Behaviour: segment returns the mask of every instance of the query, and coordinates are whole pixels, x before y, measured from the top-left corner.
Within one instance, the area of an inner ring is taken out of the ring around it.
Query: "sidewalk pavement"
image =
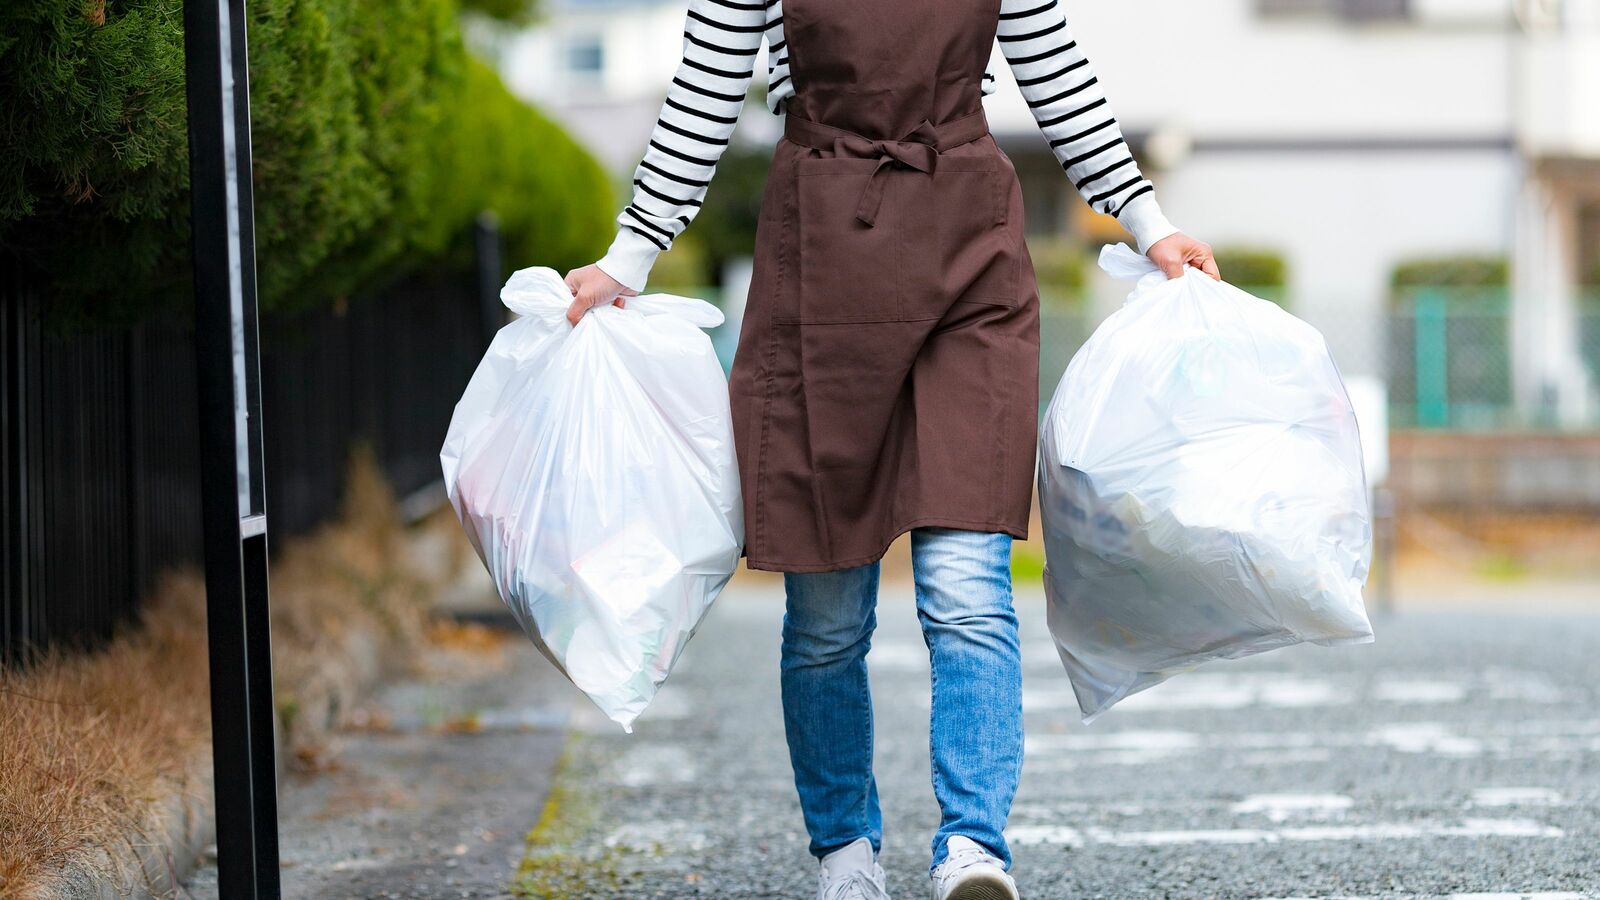
[[[579,695],[518,632],[501,632],[490,650],[431,652],[426,662],[432,673],[387,684],[354,717],[366,726],[340,730],[319,771],[288,773],[280,784],[280,839],[284,898],[363,898],[503,898],[524,850],[527,831],[539,818],[564,741],[566,724]],[[214,860],[189,879],[188,890],[202,900],[218,898]]]

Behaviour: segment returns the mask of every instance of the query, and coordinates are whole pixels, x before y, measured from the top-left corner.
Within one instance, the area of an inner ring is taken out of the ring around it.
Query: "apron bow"
[[[938,154],[935,127],[926,118],[898,141],[869,140],[858,135],[850,134],[840,136],[835,139],[835,154],[878,159],[860,198],[856,212],[856,218],[869,227],[873,227],[883,196],[884,182],[880,175],[886,166],[895,163],[929,174],[933,174]]]

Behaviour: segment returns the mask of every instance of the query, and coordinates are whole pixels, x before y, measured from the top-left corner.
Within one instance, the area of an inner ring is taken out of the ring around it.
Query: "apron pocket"
[[[794,233],[798,275],[796,290],[785,292],[791,308],[775,310],[774,322],[788,324],[823,324],[899,321],[900,315],[897,254],[900,213],[896,207],[890,170],[879,173],[885,192],[873,226],[867,226],[855,217],[859,201],[876,166],[876,160],[850,157],[823,157],[797,159],[795,170],[796,217]]]
[[[952,302],[966,301],[1015,306],[1021,302],[1017,288],[1018,251],[1015,230],[1006,219],[1013,179],[993,155],[975,156],[943,156],[938,162],[933,179],[933,194],[939,258],[943,264],[938,275],[941,296]]]

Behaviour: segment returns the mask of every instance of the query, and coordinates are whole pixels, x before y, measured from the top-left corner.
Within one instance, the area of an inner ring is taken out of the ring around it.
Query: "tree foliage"
[[[512,96],[491,69],[469,56],[461,41],[457,0],[250,0],[249,11],[256,226],[260,295],[265,309],[323,304],[455,251],[467,226],[483,208],[498,213],[513,263],[563,267],[591,260],[611,235],[611,190],[600,167],[552,122]],[[75,315],[120,316],[187,297],[188,203],[181,0],[9,0],[0,17],[0,247],[45,273],[51,292]]]
[[[730,260],[751,254],[772,154],[770,149],[754,149],[735,147],[723,155],[717,166],[715,182],[708,190],[700,212],[694,220],[694,232],[702,250],[704,284],[720,284],[724,268]]]
[[[539,11],[538,4],[530,0],[460,0],[464,10],[480,14],[490,19],[514,25],[526,24],[536,19]]]
[[[1055,234],[1029,237],[1027,246],[1043,301],[1073,307],[1081,306],[1086,298],[1087,282],[1087,271],[1091,258],[1081,239]]]

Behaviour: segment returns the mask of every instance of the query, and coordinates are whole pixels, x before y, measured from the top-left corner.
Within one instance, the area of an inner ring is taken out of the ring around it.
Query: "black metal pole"
[[[483,333],[483,343],[486,348],[497,333],[507,322],[507,311],[500,299],[500,292],[506,277],[503,271],[501,236],[497,216],[491,211],[481,211],[477,218],[474,230],[474,240],[477,269],[477,282]]]
[[[267,573],[267,543],[262,456],[245,11],[243,0],[185,0],[184,13],[189,135],[202,500],[220,897],[256,900],[279,897],[276,777]]]

